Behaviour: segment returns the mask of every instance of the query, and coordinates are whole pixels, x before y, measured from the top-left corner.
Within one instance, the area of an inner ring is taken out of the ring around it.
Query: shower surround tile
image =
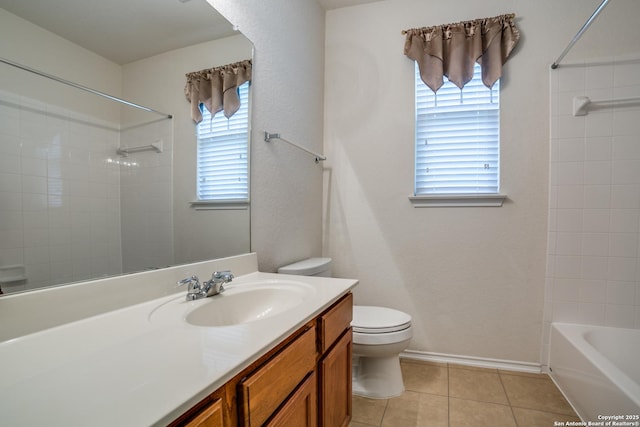
[[[580,322],[609,326],[639,328],[640,298],[635,290],[640,289],[640,193],[640,102],[623,103],[592,108],[583,116],[573,117],[573,96],[587,96],[594,100],[640,97],[640,56],[626,57],[602,59],[578,66],[550,71],[551,86],[550,149],[549,250],[547,258],[547,285],[545,292],[544,324],[547,329],[553,321]],[[548,333],[544,333],[541,355],[543,363],[547,361]],[[578,278],[581,284],[568,288],[562,280]],[[581,253],[576,253],[579,240],[581,244]],[[535,412],[521,415],[536,416]]]
[[[3,183],[0,187],[0,210],[8,212],[0,216],[0,234],[4,234],[0,255],[0,266],[18,264],[26,266],[27,281],[3,284],[4,291],[15,291],[121,272],[120,263],[114,264],[112,259],[121,259],[120,242],[111,236],[120,234],[120,215],[113,216],[109,206],[119,206],[119,193],[104,190],[115,184],[119,186],[119,178],[110,173],[106,159],[114,154],[119,144],[118,125],[109,124],[93,117],[85,116],[3,91],[0,95],[0,122],[8,124],[0,130],[0,175]],[[82,244],[87,239],[103,242],[99,250],[90,250]],[[14,213],[21,217],[21,224],[16,224]],[[106,264],[110,266],[105,271],[97,271]]]

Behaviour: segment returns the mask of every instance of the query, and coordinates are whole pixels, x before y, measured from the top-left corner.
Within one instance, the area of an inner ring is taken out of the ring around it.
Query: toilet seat
[[[399,331],[383,333],[362,333],[354,331],[352,336],[354,347],[357,345],[376,346],[393,345],[402,343],[411,339],[413,335],[413,330],[410,325],[406,328]],[[398,350],[399,352],[403,350]]]
[[[353,319],[351,323],[352,328],[355,333],[366,334],[380,334],[396,332],[408,329],[411,325],[411,316],[401,311],[385,307],[369,306],[363,306],[353,305]]]

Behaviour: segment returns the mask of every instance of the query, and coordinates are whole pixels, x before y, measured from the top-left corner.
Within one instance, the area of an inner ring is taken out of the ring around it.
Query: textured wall
[[[251,183],[251,250],[258,252],[260,271],[274,271],[281,265],[311,256],[320,256],[322,248],[322,164],[316,165],[311,156],[280,141],[265,143],[263,132],[281,133],[282,137],[316,151],[322,151],[324,60],[324,12],[314,0],[274,0],[266,2],[261,0],[208,0],[212,5],[254,43],[254,72],[252,102]]]
[[[337,275],[361,279],[355,293],[356,303],[379,304],[403,309],[414,317],[415,334],[410,350],[534,362],[539,362],[543,312],[548,194],[549,152],[549,66],[600,2],[596,0],[556,2],[551,0],[532,2],[521,0],[475,2],[468,0],[392,0],[327,12],[326,22],[325,148],[330,160],[331,173],[326,180],[325,254],[332,257]],[[501,87],[501,190],[509,196],[502,208],[413,208],[407,198],[413,190],[414,124],[413,62],[403,55],[404,38],[400,30],[514,12],[523,37],[515,53],[506,65]],[[632,18],[638,16],[638,2],[624,1],[612,3],[567,58],[605,52],[609,45],[600,39],[614,26],[617,52],[632,48],[639,38]]]
[[[560,3],[548,0],[533,3],[521,0],[475,2],[467,0],[443,1],[391,0],[329,11],[326,16],[324,149],[328,157],[324,170],[323,253],[334,258],[334,271],[339,276],[360,278],[361,284],[356,290],[356,303],[388,305],[408,311],[414,318],[415,336],[410,348],[414,350],[539,363],[543,317],[548,205],[549,141],[549,66],[600,2],[569,1]],[[497,15],[514,11],[523,36],[517,51],[508,64],[502,84],[501,185],[509,199],[502,208],[414,209],[407,200],[412,190],[413,148],[413,65],[402,53],[402,29]],[[264,146],[259,137],[263,128],[318,149],[322,113],[315,114],[323,95],[313,96],[315,84],[298,76],[320,65],[317,42],[324,28],[312,2],[277,2],[209,0],[255,43],[257,68],[252,158],[252,249],[258,251],[262,268],[272,269],[281,263],[319,253],[317,174],[303,162],[306,155],[292,152],[287,146]],[[627,54],[639,37],[633,20],[638,14],[638,2],[624,0],[611,4],[567,58],[604,55],[611,46],[601,37],[615,27],[616,54]],[[296,93],[296,102],[283,104],[282,100]]]

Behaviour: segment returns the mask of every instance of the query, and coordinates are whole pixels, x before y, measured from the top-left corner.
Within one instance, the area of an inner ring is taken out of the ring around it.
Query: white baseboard
[[[454,364],[477,367],[532,373],[542,373],[542,365],[538,363],[525,362],[508,360],[485,358],[437,353],[409,350],[401,352],[400,357],[404,359]]]

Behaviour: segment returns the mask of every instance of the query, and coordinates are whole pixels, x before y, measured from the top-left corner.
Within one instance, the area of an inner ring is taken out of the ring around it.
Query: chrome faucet
[[[203,284],[202,292],[206,294],[205,296],[213,296],[225,291],[223,284],[231,282],[234,276],[230,271],[226,270],[224,271],[215,271],[212,275],[211,279]]]
[[[234,277],[231,271],[217,271],[212,274],[211,279],[200,284],[198,277],[194,275],[181,280],[176,283],[180,286],[188,283],[188,290],[186,298],[189,301],[200,299],[216,295],[225,291],[224,284],[232,281]]]
[[[180,286],[187,284],[188,288],[186,297],[187,301],[195,300],[201,298],[202,287],[197,276],[195,275],[183,279],[177,282],[177,285]]]

